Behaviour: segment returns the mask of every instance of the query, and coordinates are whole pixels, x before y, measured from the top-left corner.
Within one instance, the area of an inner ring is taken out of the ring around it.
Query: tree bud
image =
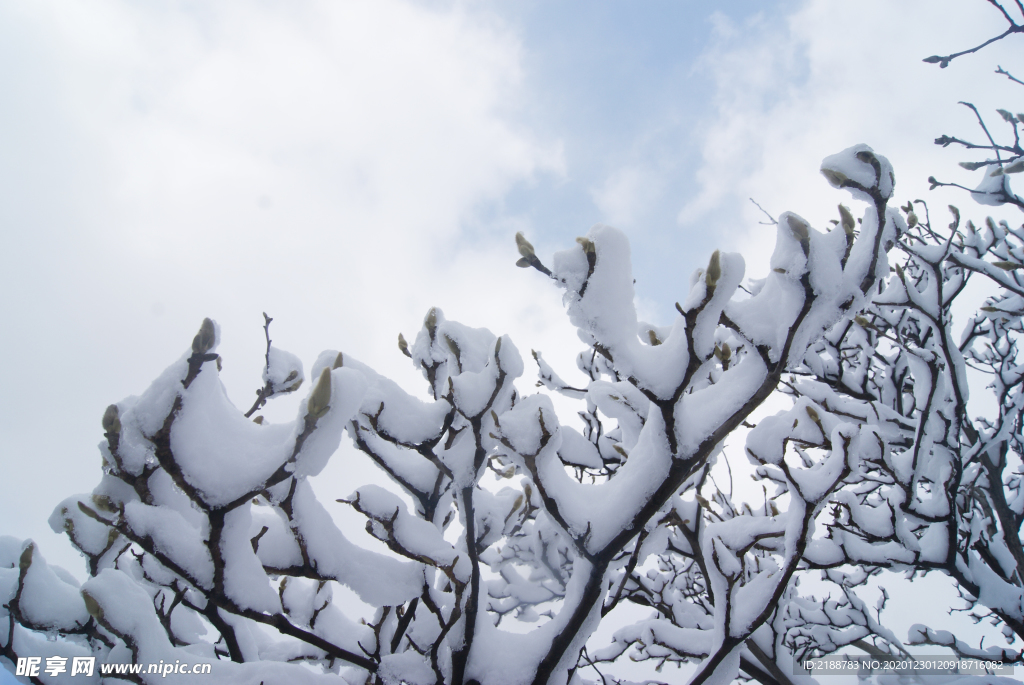
[[[311,394],[307,406],[309,414],[318,419],[324,415],[330,408],[331,392],[331,370],[325,368],[321,373],[316,385]]]
[[[794,237],[803,245],[809,244],[809,224],[794,215],[790,214],[786,216],[787,223]]]
[[[837,188],[841,187],[848,179],[848,177],[838,171],[828,168],[822,168],[821,172],[826,178],[830,184]]]
[[[24,572],[30,567],[32,563],[35,546],[35,542],[30,542],[21,554],[19,561],[19,567],[20,571]]]
[[[83,590],[81,594],[88,613],[98,621],[103,621],[103,611],[96,599],[85,590]]]
[[[876,156],[870,151],[866,150],[863,150],[856,153],[856,158],[861,161],[869,164],[873,161],[877,160]]]
[[[849,209],[841,204],[837,206],[841,219],[841,223],[845,233],[852,238],[856,225],[856,223]]]
[[[332,369],[342,368],[344,363],[343,353],[339,352],[332,367]]]
[[[104,433],[116,435],[120,433],[121,425],[119,418],[119,411],[117,405],[111,404],[106,409],[102,418],[102,425]]]
[[[580,244],[583,249],[585,254],[590,255],[596,254],[595,244],[590,239],[583,237],[577,237],[576,242]]]
[[[1006,174],[1012,174],[1019,173],[1024,171],[1024,156],[1014,162],[1003,167],[1003,172]]]
[[[100,495],[94,494],[90,498],[97,508],[105,512],[114,513],[118,511],[118,508],[110,497],[106,495]]]
[[[216,344],[216,333],[213,321],[209,318],[204,318],[201,326],[192,343],[192,349],[195,354],[205,354]]]
[[[710,259],[705,275],[705,280],[708,287],[713,288],[721,276],[720,251],[716,249],[713,253]]]
[[[530,260],[536,257],[534,248],[530,242],[526,240],[522,232],[516,232],[515,239],[518,250],[522,257],[526,259],[528,265]]]
[[[516,511],[523,505],[524,499],[524,495],[521,493],[516,496],[513,502],[512,506],[508,514],[506,515],[505,519],[506,523]]]
[[[436,308],[432,307],[429,311],[427,316],[426,316],[424,324],[427,329],[429,335],[433,340],[437,325],[437,319]]]
[[[402,333],[398,333],[398,346],[401,352],[407,357],[412,358],[412,356],[407,343]]]

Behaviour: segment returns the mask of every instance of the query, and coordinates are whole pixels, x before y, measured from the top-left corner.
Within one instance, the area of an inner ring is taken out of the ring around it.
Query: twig
[[[1024,81],[1021,80],[1014,77],[1008,72],[1004,70],[1000,65],[998,67],[995,73],[1005,75],[1008,79],[1021,85],[1024,85]]]
[[[265,323],[266,351],[265,356],[268,379],[263,387],[257,391],[257,398],[254,404],[244,415],[247,419],[264,405],[273,390],[271,382],[269,379],[270,362],[269,355],[271,347],[271,340],[269,336],[269,326],[273,319],[263,312]]]
[[[768,218],[770,222],[759,222],[759,224],[764,225],[777,225],[779,222],[758,203],[752,198],[748,198],[751,202],[761,210]]]

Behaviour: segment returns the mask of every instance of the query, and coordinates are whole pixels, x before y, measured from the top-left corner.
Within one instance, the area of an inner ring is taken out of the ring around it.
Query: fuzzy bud
[[[30,542],[21,554],[19,561],[19,567],[20,571],[24,572],[30,567],[32,563],[35,546],[35,542]]]
[[[436,308],[432,307],[429,311],[425,319],[424,324],[431,339],[434,338],[437,325],[437,317]]]
[[[216,343],[216,331],[213,321],[209,318],[204,318],[200,328],[192,343],[192,351],[196,354],[206,354]]]
[[[994,261],[993,265],[1007,271],[1012,271],[1018,269],[1022,267],[1022,265],[1017,263],[1006,261]]]
[[[829,168],[822,168],[821,172],[832,186],[840,189],[848,179],[846,175],[836,170]]]
[[[81,594],[88,613],[98,621],[102,621],[104,615],[101,606],[95,598],[84,589]]]
[[[713,253],[710,259],[705,275],[705,280],[708,287],[713,288],[717,283],[721,276],[720,251],[716,249]]]
[[[1003,172],[1006,174],[1012,174],[1021,173],[1024,169],[1024,157],[1023,157],[1003,167]]]
[[[331,391],[331,373],[330,369],[325,368],[321,373],[316,385],[309,398],[307,406],[309,414],[318,419],[324,415],[330,409]]]
[[[119,411],[116,404],[111,404],[106,409],[102,418],[102,425],[104,433],[116,435],[120,433],[121,425],[119,418]]]
[[[855,220],[849,209],[841,203],[838,207],[841,219],[841,223],[844,230],[848,237],[853,237],[856,224]]]
[[[583,237],[577,237],[576,242],[580,244],[583,249],[585,254],[590,255],[596,254],[596,250],[594,244],[590,239]]]
[[[515,239],[519,253],[525,259],[529,261],[536,257],[533,245],[524,237],[523,232],[516,232]]]

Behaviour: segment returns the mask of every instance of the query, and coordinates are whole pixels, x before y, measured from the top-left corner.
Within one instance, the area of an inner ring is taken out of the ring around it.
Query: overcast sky
[[[863,141],[894,162],[899,202],[918,197],[970,206],[963,195],[927,194],[929,173],[974,186],[978,179],[954,165],[971,157],[930,143],[943,132],[978,138],[972,115],[956,101],[969,99],[994,120],[995,107],[1018,107],[995,65],[1023,73],[1021,43],[999,45],[940,70],[920,59],[968,47],[1001,31],[1005,24],[984,0],[809,0],[633,3],[545,1],[175,2],[0,0],[0,312],[3,392],[0,396],[0,532],[38,540],[46,557],[82,574],[78,557],[45,523],[54,506],[67,495],[90,490],[99,480],[100,418],[106,405],[139,392],[186,349],[205,315],[222,326],[223,378],[235,403],[247,409],[259,384],[264,348],[261,311],[273,315],[272,338],[310,365],[322,348],[342,349],[419,390],[424,386],[394,345],[399,330],[413,337],[430,305],[468,324],[510,334],[523,353],[540,348],[565,368],[577,351],[556,290],[536,272],[515,269],[514,232],[524,231],[544,259],[598,222],[620,226],[631,238],[641,314],[666,324],[691,274],[717,247],[745,253],[749,276],[763,274],[775,235],[749,197],[773,215],[792,209],[822,229],[846,197],[831,189],[817,172],[822,157]],[[360,483],[342,481],[330,491],[344,497]]]

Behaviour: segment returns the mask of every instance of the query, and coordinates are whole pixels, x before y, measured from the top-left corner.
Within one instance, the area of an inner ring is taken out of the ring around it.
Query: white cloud
[[[539,140],[509,116],[522,98],[519,40],[481,7],[432,9],[396,0],[354,2],[159,4],[99,0],[83,4],[44,2],[0,8],[0,87],[8,104],[0,122],[15,138],[0,156],[1,200],[11,232],[5,229],[2,314],[11,332],[0,343],[3,359],[14,360],[0,412],[0,456],[5,474],[0,497],[1,532],[41,538],[48,555],[56,560],[68,545],[49,539],[44,522],[57,501],[98,482],[99,417],[107,404],[139,391],[186,348],[204,315],[222,324],[225,383],[236,403],[248,405],[259,382],[263,351],[262,310],[275,317],[271,337],[310,364],[321,348],[340,348],[401,378],[415,390],[423,387],[394,345],[399,330],[412,335],[430,305],[515,336],[523,351],[555,343],[561,298],[548,282],[516,269],[512,233],[477,234],[470,245],[461,229],[479,207],[540,172],[562,173],[559,142]]]
[[[591,191],[591,195],[606,222],[624,229],[637,229],[637,220],[647,208],[664,190],[663,175],[646,165],[638,163],[624,166],[614,170],[600,187]]]
[[[836,215],[835,204],[848,202],[850,196],[831,190],[817,172],[822,157],[863,141],[893,162],[897,177],[897,201],[924,198],[937,210],[951,201],[965,208],[974,204],[963,194],[928,192],[928,175],[957,179],[972,187],[978,179],[955,168],[957,162],[972,156],[931,144],[938,135],[955,132],[972,139],[982,135],[969,111],[955,103],[960,99],[974,102],[988,115],[1014,94],[1007,91],[1005,78],[992,73],[996,64],[1019,64],[1019,42],[998,44],[978,54],[955,61],[945,71],[921,61],[926,56],[967,48],[1003,31],[1006,24],[992,8],[975,3],[870,1],[847,3],[812,0],[787,18],[756,16],[739,26],[719,16],[717,46],[704,57],[704,66],[718,82],[715,109],[703,127],[703,163],[697,175],[701,191],[679,214],[684,226],[699,222],[735,239],[731,249],[740,249],[761,272],[774,243],[774,231],[757,226],[764,217],[747,198],[754,198],[775,216],[788,209],[805,216],[821,229]]]

